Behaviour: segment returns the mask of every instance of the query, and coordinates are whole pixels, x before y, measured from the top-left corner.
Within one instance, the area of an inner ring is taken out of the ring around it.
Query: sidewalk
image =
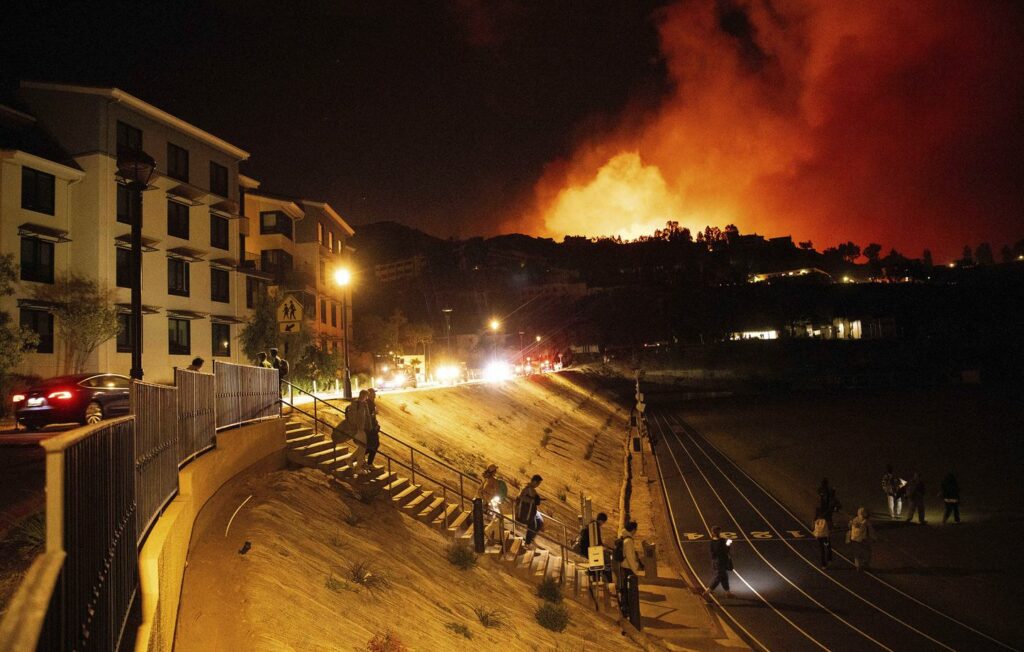
[[[672,650],[725,650],[748,649],[747,645],[712,612],[705,601],[695,593],[682,570],[683,564],[671,533],[671,526],[666,521],[667,513],[656,467],[648,443],[644,441],[642,454],[633,454],[633,486],[630,504],[630,515],[638,524],[638,535],[641,540],[655,544],[657,549],[656,577],[651,575],[652,566],[649,560],[645,560],[648,569],[646,574],[640,577],[640,604],[643,632]]]

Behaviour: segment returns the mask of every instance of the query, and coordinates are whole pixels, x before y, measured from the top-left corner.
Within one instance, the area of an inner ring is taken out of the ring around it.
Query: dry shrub
[[[546,577],[538,584],[537,591],[537,595],[546,601],[556,603],[560,603],[563,599],[560,586],[557,580],[552,577]]]
[[[409,648],[405,645],[397,634],[389,630],[385,632],[374,635],[367,644],[366,648],[367,652],[408,652]]]
[[[466,625],[462,623],[452,621],[445,624],[445,627],[449,630],[462,636],[467,639],[472,639],[473,637],[472,633]]]
[[[549,602],[545,602],[535,611],[535,618],[540,625],[552,631],[561,632],[565,630],[569,623],[570,619],[568,611],[564,605]]]
[[[372,592],[385,589],[389,587],[390,583],[387,577],[383,573],[375,572],[367,562],[356,562],[349,566],[348,571],[349,579],[354,583],[367,589]]]
[[[477,556],[474,550],[467,545],[460,542],[453,542],[447,546],[446,553],[448,561],[461,570],[468,570],[474,567],[477,562]]]
[[[485,628],[494,628],[496,629],[505,627],[508,623],[508,618],[507,614],[504,610],[482,606],[479,605],[472,608],[479,621]]]

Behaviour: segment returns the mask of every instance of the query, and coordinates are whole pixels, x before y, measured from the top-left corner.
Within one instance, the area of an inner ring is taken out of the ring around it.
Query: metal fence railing
[[[140,542],[163,508],[177,494],[179,459],[178,436],[177,391],[174,387],[134,381],[131,388],[131,411],[136,416],[135,439],[135,461],[138,534]]]
[[[70,650],[116,650],[120,644],[138,585],[138,550],[136,546],[136,459],[134,418],[129,416],[76,429],[42,442],[47,458],[47,553],[67,551],[39,638],[39,649]]]
[[[214,366],[216,405],[216,429],[220,429],[258,420],[280,416],[280,382],[277,370],[216,361]]]
[[[215,377],[211,374],[175,369],[175,384],[177,388],[177,406],[178,436],[177,457],[179,466],[183,466],[201,453],[215,446],[216,424],[216,412]]]

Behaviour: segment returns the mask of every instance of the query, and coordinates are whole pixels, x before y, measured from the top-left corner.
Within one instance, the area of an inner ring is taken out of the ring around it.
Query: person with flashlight
[[[736,597],[730,590],[728,572],[734,570],[730,552],[731,539],[721,539],[721,528],[716,525],[711,528],[711,535],[710,550],[713,570],[715,574],[713,581],[703,593],[703,597],[708,597],[719,584],[725,589],[727,598]]]

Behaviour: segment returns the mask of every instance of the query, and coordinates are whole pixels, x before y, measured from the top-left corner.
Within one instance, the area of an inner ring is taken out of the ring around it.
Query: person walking
[[[357,398],[346,406],[343,420],[333,429],[331,437],[335,445],[352,442],[353,448],[351,459],[353,465],[362,471],[367,429],[369,424],[367,401],[368,390],[362,390]]]
[[[830,528],[820,509],[816,511],[813,526],[813,534],[819,545],[821,560],[821,565],[823,569],[827,569],[832,559],[832,553],[830,537]]]
[[[725,591],[726,598],[736,597],[730,590],[728,573],[733,570],[730,549],[731,541],[721,538],[721,527],[716,525],[711,527],[710,555],[714,578],[702,595],[707,598],[720,584]]]
[[[256,362],[256,366],[263,368],[273,368],[272,363],[268,359],[267,353],[262,351],[257,353]]]
[[[289,365],[288,361],[281,357],[280,357],[278,348],[270,348],[270,361],[271,367],[279,371],[279,376],[282,381],[288,377],[289,369]]]
[[[376,404],[375,406],[376,393],[374,388],[367,388],[367,397],[366,403],[367,411],[366,454],[366,463],[364,469],[367,472],[372,472],[374,459],[380,447],[380,426],[377,417]]]
[[[540,475],[534,474],[530,481],[521,491],[516,500],[516,507],[515,512],[517,521],[526,525],[527,529],[525,539],[526,546],[531,546],[539,529],[538,514],[538,509],[542,499],[537,490],[543,479]]]
[[[874,528],[867,511],[864,507],[859,507],[856,516],[850,520],[849,527],[846,537],[846,543],[854,545],[854,563],[857,570],[868,567],[871,561],[872,543],[875,539]]]
[[[841,509],[841,505],[836,495],[836,491],[830,486],[827,478],[823,478],[818,490],[819,503],[818,508],[827,522],[830,529],[833,527],[833,514]]]
[[[907,522],[912,522],[916,512],[919,524],[926,524],[924,499],[925,497],[925,485],[919,474],[915,472],[907,487],[908,506],[909,506]]]
[[[500,509],[501,500],[499,482],[496,476],[498,469],[497,465],[491,463],[483,472],[481,481],[474,498],[480,501],[483,508],[483,518],[486,524],[484,530],[485,541],[489,546],[499,542],[497,533],[498,519],[495,513]]]
[[[886,497],[889,514],[891,519],[901,518],[903,498],[902,486],[905,482],[894,474],[892,465],[886,465],[886,471],[882,477],[882,490]]]
[[[637,521],[629,521],[620,532],[616,545],[613,557],[618,564],[618,573],[616,579],[616,588],[620,610],[624,618],[629,618],[629,597],[628,590],[629,578],[636,576],[637,572],[644,570],[644,566],[636,551],[635,536],[638,526]]]
[[[956,476],[950,471],[940,484],[941,490],[940,495],[944,502],[944,513],[942,521],[945,525],[952,514],[955,523],[961,523],[959,506],[960,491]]]
[[[187,368],[187,370],[195,372],[199,372],[203,366],[205,361],[202,357],[195,357],[192,362]]]

